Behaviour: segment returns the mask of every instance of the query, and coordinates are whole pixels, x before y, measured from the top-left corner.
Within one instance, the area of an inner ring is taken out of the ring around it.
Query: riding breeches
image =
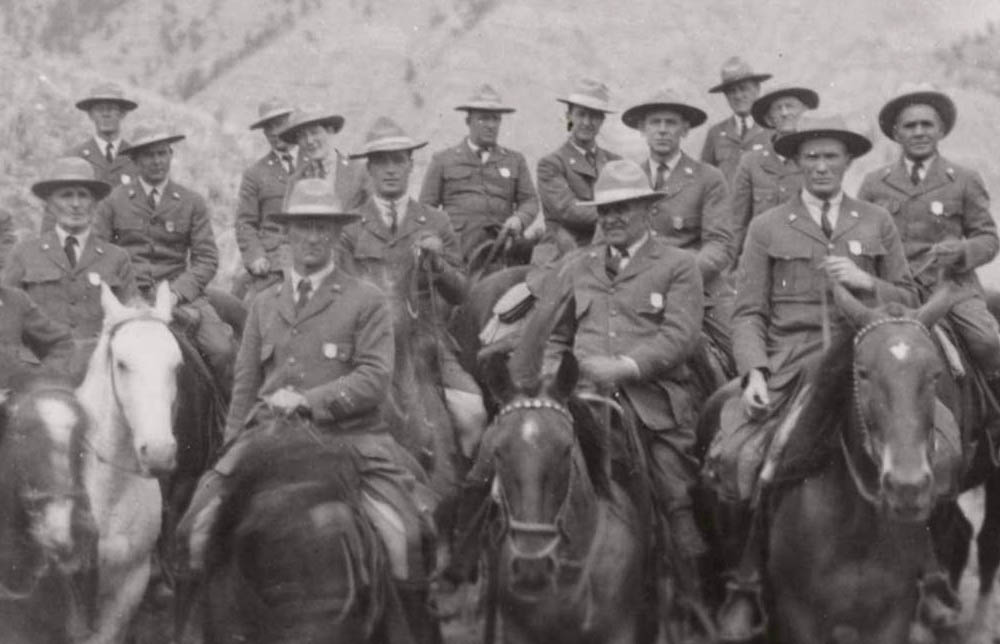
[[[194,330],[193,338],[197,347],[203,354],[207,362],[218,378],[225,378],[222,382],[227,382],[230,376],[229,372],[233,364],[237,348],[232,328],[221,319],[206,297],[202,296],[192,301],[179,305],[182,310],[187,310],[192,316],[197,318],[197,325]]]
[[[976,365],[988,379],[1000,378],[1000,329],[996,320],[988,309],[982,295],[977,295],[953,306],[948,316],[956,331],[964,341]]]

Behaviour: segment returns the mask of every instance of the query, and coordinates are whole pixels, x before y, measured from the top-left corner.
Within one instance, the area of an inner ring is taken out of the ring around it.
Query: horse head
[[[88,417],[69,387],[38,381],[14,396],[8,404],[3,438],[0,444],[0,487],[5,498],[2,521],[4,531],[24,531],[17,539],[25,550],[19,556],[7,550],[0,558],[15,557],[15,572],[40,576],[50,564],[66,575],[91,568],[94,563],[97,534],[82,478],[82,441]],[[6,551],[12,542],[0,537]]]
[[[533,391],[524,390],[512,384],[501,356],[493,357],[487,370],[490,390],[502,405],[481,447],[494,466],[494,495],[500,506],[510,555],[508,571],[511,589],[524,597],[539,596],[558,580],[560,561],[557,550],[568,537],[567,525],[574,501],[574,492],[592,489],[574,432],[574,420],[567,403],[577,381],[577,364],[572,354],[565,354],[552,383]]]
[[[841,310],[858,330],[854,336],[853,369],[853,399],[854,432],[845,432],[845,455],[859,489],[872,500],[878,502],[892,520],[923,523],[928,518],[935,502],[935,482],[932,462],[936,445],[934,430],[937,383],[945,368],[930,329],[962,295],[948,288],[938,291],[917,311],[896,305],[874,310],[861,303],[839,284],[834,290],[834,296]],[[865,484],[865,470],[874,473],[875,484],[869,487]]]
[[[92,442],[99,459],[146,476],[157,476],[171,473],[176,465],[177,444],[172,430],[174,405],[177,395],[177,374],[182,364],[182,355],[178,344],[168,326],[172,315],[172,297],[167,282],[162,282],[157,289],[153,307],[141,305],[136,307],[122,305],[106,285],[102,285],[103,328],[86,375],[78,391],[82,401],[90,406],[98,436],[105,427],[105,435]]]

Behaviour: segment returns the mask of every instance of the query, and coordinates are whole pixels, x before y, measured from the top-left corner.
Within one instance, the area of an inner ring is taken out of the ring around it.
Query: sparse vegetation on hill
[[[942,62],[949,77],[964,87],[986,90],[1000,97],[1000,22],[992,21],[981,32],[963,37],[949,47],[940,49],[935,56]]]

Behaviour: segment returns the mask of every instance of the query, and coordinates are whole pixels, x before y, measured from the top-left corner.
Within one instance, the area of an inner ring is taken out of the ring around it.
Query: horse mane
[[[576,396],[572,396],[567,402],[567,406],[574,420],[574,431],[590,479],[596,493],[602,498],[610,499],[612,493],[610,477],[604,466],[607,461],[609,447],[603,438],[605,431],[599,424],[587,403]]]
[[[817,365],[804,375],[796,390],[808,384],[813,388],[806,399],[796,424],[791,430],[775,475],[775,483],[795,482],[826,467],[838,453],[840,448],[839,437],[852,411],[853,391],[854,332],[845,330],[835,335],[828,350],[824,353]]]

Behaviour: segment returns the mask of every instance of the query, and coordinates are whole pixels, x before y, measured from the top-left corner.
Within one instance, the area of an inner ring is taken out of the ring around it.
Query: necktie
[[[388,209],[389,225],[390,232],[394,237],[397,233],[398,229],[398,213],[395,201],[389,201]]]
[[[288,173],[290,174],[294,173],[294,161],[292,155],[287,153],[281,154],[281,158],[285,166]]]
[[[920,171],[923,167],[923,160],[917,160],[912,164],[912,169],[910,175],[911,182],[914,186],[918,186],[921,181]]]
[[[599,170],[597,166],[596,152],[592,150],[587,150],[585,153],[585,157],[587,161],[594,170],[597,171]]]
[[[106,159],[108,163],[112,163],[115,157],[114,154],[114,145],[112,142],[108,142],[106,147],[105,154]]]
[[[307,278],[302,278],[297,287],[296,312],[300,312],[308,302],[312,288],[311,280]]]
[[[629,253],[627,248],[618,249],[617,253],[609,246],[605,266],[608,277],[613,280],[621,272],[624,262],[629,258]]]
[[[743,139],[745,138],[750,128],[748,116],[744,115],[739,115],[740,127],[740,138]]]
[[[77,237],[70,235],[66,237],[64,245],[64,251],[71,267],[75,267],[77,262],[77,247],[79,243]]]
[[[148,204],[151,209],[155,210],[157,206],[158,198],[158,189],[154,187],[148,196]]]
[[[654,185],[654,190],[661,190],[664,186],[667,174],[668,174],[668,168],[667,164],[663,163],[658,163],[657,168],[656,177]]]
[[[489,148],[481,147],[478,154],[480,159],[481,163],[484,164],[489,160],[490,152]]]
[[[833,227],[829,217],[829,213],[831,205],[828,200],[824,200],[821,207],[821,228],[824,235],[829,239],[832,237],[833,231]]]

